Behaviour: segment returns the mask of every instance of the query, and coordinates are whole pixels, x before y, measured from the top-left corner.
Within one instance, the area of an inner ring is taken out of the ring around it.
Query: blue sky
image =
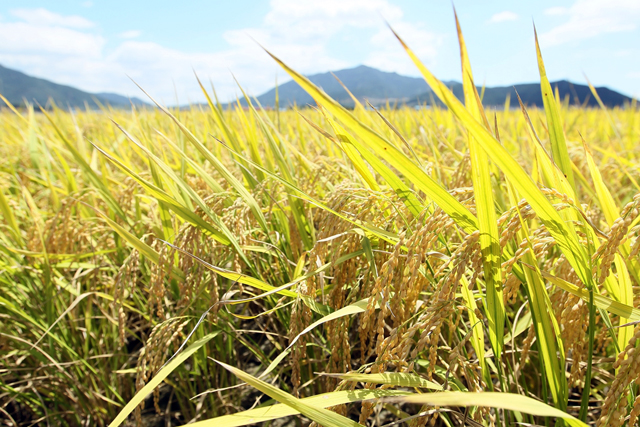
[[[257,95],[273,86],[276,75],[281,83],[289,79],[250,37],[261,43],[295,69],[308,74],[351,67],[362,64],[417,77],[417,71],[384,24],[385,18],[436,75],[443,80],[460,80],[460,66],[452,7],[450,2],[441,0],[352,0],[192,1],[180,3],[173,1],[6,0],[0,3],[0,64],[33,75],[93,92],[110,91],[132,96],[142,95],[128,77],[133,78],[150,93],[168,104],[180,103],[203,100],[193,76],[194,69],[203,80],[211,80],[222,100],[233,99],[239,92],[231,74],[252,94]],[[456,0],[455,4],[467,42],[476,82],[492,86],[538,81],[533,34],[533,20],[537,28],[549,78],[585,83],[584,73],[596,86],[607,86],[629,95],[640,96],[640,0],[586,0],[525,2]]]

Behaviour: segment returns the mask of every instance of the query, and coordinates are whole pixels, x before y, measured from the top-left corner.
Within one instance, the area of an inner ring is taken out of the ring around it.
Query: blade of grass
[[[509,180],[522,196],[526,198],[557,242],[563,253],[584,283],[592,283],[589,259],[575,232],[566,225],[556,210],[521,166],[482,124],[473,117],[447,87],[434,76],[422,63],[395,32],[397,38],[434,92],[451,110],[466,128],[476,139],[487,153],[492,161],[496,163]]]
[[[280,403],[223,416],[197,422],[190,424],[194,427],[237,427],[252,424],[257,424],[280,418],[299,414],[300,412],[293,407]],[[299,400],[309,406],[326,408],[349,403],[381,398],[388,397],[396,397],[412,394],[404,391],[372,389],[373,390],[357,389],[358,390],[340,391],[326,393],[301,399]]]
[[[306,78],[292,69],[274,55],[265,49],[268,54],[308,93],[322,106],[350,129],[379,156],[401,172],[416,188],[422,191],[450,216],[454,219],[459,226],[469,234],[477,229],[477,220],[473,214],[456,199],[452,196],[398,148],[369,127],[358,120],[342,106],[318,88]]]
[[[610,227],[620,215],[618,208],[605,183],[599,170],[596,165],[592,155],[583,139],[583,144],[588,165],[600,206],[607,222]],[[630,247],[628,242],[624,242],[619,248],[621,255],[616,253],[614,261],[618,275],[617,283],[618,287],[616,295],[621,303],[628,305],[633,305],[633,291],[632,284],[627,266],[623,259],[628,259],[629,265],[637,265],[637,260],[632,260],[630,256]],[[626,328],[621,328],[618,332],[618,344],[620,348],[625,348],[633,333],[632,329]],[[627,323],[628,319],[620,317],[620,325]]]
[[[455,406],[462,407],[477,406],[498,408],[525,413],[533,415],[557,418],[564,420],[568,425],[578,427],[587,427],[587,424],[562,411],[530,397],[510,393],[490,392],[442,392],[440,393],[425,393],[417,395],[413,395],[393,400],[409,403],[416,403],[424,405],[443,406]]]
[[[189,346],[183,352],[179,354],[169,363],[153,376],[153,378],[139,391],[135,395],[120,412],[116,417],[109,425],[109,427],[118,427],[125,421],[132,411],[159,385],[163,382],[165,378],[192,355],[201,348],[208,342],[220,333],[220,330],[207,335]]]
[[[95,187],[113,212],[124,221],[128,224],[128,219],[111,192],[105,184],[103,180],[99,178],[95,171],[83,157],[74,145],[71,143],[58,126],[54,120],[45,109],[41,108],[41,111],[49,121],[59,137],[63,142],[67,150],[72,153],[75,161],[79,164],[85,175]]]
[[[357,150],[350,141],[341,139],[337,132],[334,131],[338,137],[338,139],[335,138],[330,134],[325,131],[305,116],[299,113],[308,124],[329,140],[337,144],[349,159],[367,187],[375,191],[380,191],[380,188],[371,172]]]
[[[597,307],[619,316],[633,322],[640,321],[640,309],[634,308],[634,307],[611,299],[603,295],[595,294],[594,297],[594,303]],[[550,282],[564,290],[574,295],[579,297],[585,301],[589,301],[589,293],[586,289],[582,289],[575,285],[565,280],[552,275],[544,271],[540,271],[541,275]],[[535,270],[535,267],[529,264],[521,263],[531,269]]]
[[[152,184],[144,179],[138,174],[134,172],[122,162],[114,156],[98,146],[92,145],[111,162],[126,174],[133,179],[139,184],[148,192],[157,199],[164,202],[168,207],[184,220],[189,222],[194,225],[220,243],[228,246],[231,242],[225,234],[205,221],[198,215],[189,208],[184,206],[165,191]],[[223,225],[219,221],[217,225]],[[205,207],[205,212],[209,209]]]
[[[243,198],[251,210],[262,229],[269,235],[270,228],[267,224],[266,220],[258,203],[239,180],[229,171],[223,163],[210,152],[198,138],[165,107],[160,104],[143,89],[138,86],[152,101],[160,110],[170,117],[195,148],[207,159],[241,197]]]
[[[471,161],[471,173],[474,191],[480,236],[480,243],[483,260],[484,277],[486,288],[486,310],[490,342],[497,359],[501,357],[504,334],[505,310],[502,292],[501,253],[493,193],[490,172],[490,163],[487,154],[473,136],[469,136],[469,146]],[[454,8],[455,18],[460,48],[465,105],[470,114],[478,121],[482,121],[484,116],[472,75],[471,67],[459,20]]]
[[[540,48],[538,41],[537,32],[534,25],[534,32],[536,49],[539,72],[541,80],[541,89],[544,108],[547,120],[552,152],[554,161],[564,174],[573,190],[577,195],[575,182],[568,152],[560,115],[554,94],[547,76]]]
[[[442,386],[432,381],[427,380],[415,374],[394,372],[387,372],[385,373],[370,374],[360,373],[332,374],[322,374],[326,376],[336,377],[347,381],[356,382],[391,385],[402,387],[422,388],[441,391],[443,390]]]
[[[321,425],[327,427],[362,427],[359,423],[329,410],[320,405],[301,400],[263,381],[248,374],[241,370],[216,360],[218,364],[239,378],[265,394],[302,414]]]
[[[360,154],[373,168],[394,190],[414,216],[418,217],[424,209],[423,205],[417,198],[410,188],[406,186],[402,180],[387,166],[377,157],[369,152],[366,148],[344,130],[339,124],[334,121],[327,115],[326,118],[330,125],[332,126],[337,137],[343,147],[352,147],[357,151],[356,155]]]

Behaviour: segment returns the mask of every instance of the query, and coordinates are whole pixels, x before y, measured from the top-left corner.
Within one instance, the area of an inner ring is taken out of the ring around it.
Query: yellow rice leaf
[[[563,419],[568,425],[578,427],[587,427],[587,424],[560,410],[532,398],[518,394],[494,392],[447,392],[437,393],[426,393],[404,397],[397,400],[409,403],[416,403],[424,405],[443,406],[454,406],[463,407],[476,406],[497,408],[520,412],[538,416],[543,416]]]
[[[534,27],[535,40],[538,65],[541,81],[541,85],[542,97],[549,131],[553,160],[564,174],[575,193],[576,188],[571,165],[559,111],[550,83],[546,74],[541,52],[538,41],[537,34]]]
[[[403,201],[413,215],[417,217],[424,209],[423,205],[414,194],[398,176],[377,157],[368,151],[366,147],[350,135],[338,124],[327,115],[324,116],[333,128],[343,148],[356,150],[356,157],[360,154],[387,183],[393,188],[396,193]],[[364,168],[368,171],[365,164]]]
[[[299,399],[275,387],[270,384],[252,376],[241,370],[219,361],[215,361],[220,365],[235,375],[240,379],[254,387],[265,394],[289,407],[302,414],[321,425],[327,427],[362,427],[359,423],[348,418],[326,409],[321,405]]]
[[[259,205],[255,199],[244,186],[226,167],[217,157],[213,155],[203,143],[181,122],[166,108],[154,100],[144,89],[140,88],[156,105],[162,111],[169,116],[192,144],[215,168],[233,188],[245,201],[251,210],[262,229],[269,234],[269,229],[266,220]]]
[[[157,386],[161,384],[164,379],[180,365],[209,341],[221,332],[220,331],[209,334],[192,344],[179,354],[158,372],[154,376],[126,405],[109,425],[109,427],[115,427],[120,426],[126,420],[128,416]]]
[[[502,289],[501,252],[490,172],[490,164],[487,154],[473,136],[469,136],[469,146],[471,161],[471,171],[480,236],[479,240],[483,259],[483,265],[486,288],[486,313],[489,324],[488,328],[490,341],[496,357],[500,360],[504,335],[505,310]],[[486,121],[473,79],[471,67],[464,39],[458,18],[454,10],[461,57],[465,105],[470,114],[478,121]]]
[[[106,157],[110,161],[121,170],[137,182],[147,191],[160,201],[164,202],[167,206],[182,218],[194,225],[217,241],[228,246],[231,242],[227,236],[202,219],[202,218],[187,207],[184,206],[165,191],[150,183],[134,172],[122,162],[114,156],[108,153],[104,150],[94,145],[94,147]],[[219,227],[224,224],[218,222]],[[205,207],[205,211],[209,209]],[[230,232],[225,234],[231,234]]]
[[[588,78],[585,77],[591,92],[597,101],[599,105],[606,115],[611,126],[616,136],[616,137],[620,138],[620,134],[608,110],[604,104],[595,87],[591,83]]]
[[[266,422],[275,419],[299,414],[299,411],[290,406],[281,403],[278,404],[262,407],[241,412],[235,414],[227,415],[196,422],[189,425],[195,427],[235,427]],[[391,390],[386,390],[374,389],[370,390],[362,389],[338,391],[327,393],[300,399],[306,405],[324,408],[335,406],[348,403],[388,397],[397,397],[411,394],[410,392]]]
[[[340,138],[339,132],[336,132],[334,126],[334,133],[338,136],[338,140],[323,130],[304,116],[303,117],[312,127],[320,132],[324,136],[333,142],[339,145],[345,154],[349,159],[367,187],[375,191],[379,191],[380,187],[375,180],[375,178],[360,155],[357,149],[353,146],[354,144],[346,138]],[[330,119],[326,114],[325,116],[328,120]]]
[[[591,283],[591,272],[589,259],[574,230],[568,227],[553,206],[539,189],[536,184],[520,165],[483,125],[474,118],[449,89],[428,70],[396,33],[396,36],[422,74],[434,93],[443,101],[481,145],[491,159],[509,179],[512,184],[522,196],[526,198],[536,212],[558,244],[565,256],[584,283]]]
[[[466,305],[468,309],[469,322],[472,327],[473,332],[470,341],[478,358],[484,378],[490,377],[490,372],[488,369],[485,357],[485,338],[483,324],[477,316],[476,313],[477,305],[474,294],[469,288],[468,279],[462,275],[461,282],[461,293]]]
[[[364,299],[335,311],[332,313],[318,320],[310,325],[298,334],[289,344],[288,348],[291,348],[299,339],[303,335],[307,333],[315,328],[320,325],[329,321],[334,320],[346,316],[359,313],[365,312],[369,302],[369,299]]]
[[[605,183],[589,149],[588,148],[585,141],[583,141],[587,162],[594,185],[600,206],[607,222],[610,227],[620,215],[618,208]],[[617,276],[617,292],[611,292],[622,304],[633,305],[633,293],[632,284],[627,265],[624,260],[625,258],[629,260],[629,266],[633,267],[638,265],[636,260],[630,260],[630,247],[628,241],[620,246],[619,250],[622,256],[616,252],[614,261],[616,266]],[[624,348],[634,332],[629,328],[621,328],[618,332],[618,344],[620,348]],[[621,325],[626,323],[630,320],[621,316],[620,321]],[[608,277],[615,281],[613,274]]]
[[[128,231],[120,225],[101,212],[95,209],[95,212],[112,228],[132,247],[142,254],[146,258],[155,264],[158,265],[160,261],[160,254],[147,244]],[[180,280],[184,280],[184,273],[175,266],[171,270],[172,277]]]
[[[347,110],[321,90],[305,77],[293,70],[274,55],[265,49],[268,54],[308,93],[322,106],[350,129],[379,156],[401,172],[416,188],[422,191],[444,211],[455,220],[458,225],[467,233],[471,233],[477,229],[477,220],[473,214],[435,181],[422,169],[417,165],[397,147],[372,129],[358,120]]]
[[[365,222],[352,219],[348,216],[334,210],[317,199],[309,195],[296,186],[277,175],[261,167],[247,158],[242,156],[238,152],[233,153],[247,161],[270,177],[274,179],[295,192],[297,196],[322,209],[333,214],[334,215],[359,227],[381,239],[393,244],[397,243],[398,239],[397,234],[384,230],[372,224]],[[233,151],[230,147],[226,147],[231,151]]]
[[[434,390],[442,390],[442,386],[432,381],[427,380],[415,374],[394,372],[388,372],[384,373],[371,374],[359,373],[333,374],[325,374],[323,375],[337,377],[348,381],[378,384],[392,385],[404,387],[424,388]]]
[[[13,211],[4,195],[3,189],[0,189],[0,211],[7,222],[13,235],[16,242],[23,245],[23,240],[20,229],[14,215]]]
[[[634,308],[634,307],[611,299],[603,295],[598,294],[594,294],[594,303],[597,307],[626,319],[632,322],[636,322],[640,321],[640,309]],[[564,290],[572,294],[581,298],[588,303],[589,300],[589,293],[586,289],[582,289],[575,285],[562,279],[543,271],[541,271],[542,276],[550,282]],[[522,263],[531,269],[535,269],[536,268],[528,264]]]
[[[82,154],[78,150],[75,145],[71,143],[47,111],[41,108],[41,111],[49,121],[64,144],[66,149],[72,154],[75,161],[79,164],[85,175],[97,189],[111,210],[123,220],[128,223],[128,219],[113,195],[103,180],[98,175],[91,165],[87,162]]]

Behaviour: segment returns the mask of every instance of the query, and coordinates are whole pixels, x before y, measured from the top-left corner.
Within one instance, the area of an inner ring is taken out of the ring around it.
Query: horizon
[[[366,68],[375,72],[385,74],[414,79],[424,82],[428,89],[424,92],[418,94],[410,98],[403,98],[389,97],[384,99],[394,102],[414,101],[431,93],[431,89],[421,76],[408,76],[392,71],[384,71],[364,64],[360,64],[355,66],[347,68],[312,74],[307,74],[306,77],[312,79],[318,76],[325,76],[330,74],[334,77],[339,77],[335,74],[342,73],[360,68]],[[134,102],[142,102],[149,106],[153,106],[153,101],[145,94],[141,90],[141,94],[137,96],[127,96],[114,92],[87,92],[89,95],[104,96],[112,95],[125,97]],[[510,85],[483,86],[480,84],[476,83],[476,87],[489,90],[496,89],[505,89],[512,88],[520,90],[517,86],[537,86],[541,83],[538,81],[533,81],[529,82],[521,82]],[[589,84],[572,81],[565,79],[549,81],[553,88],[557,84],[566,83],[587,88]],[[197,101],[195,102],[176,104],[167,103],[163,105],[174,108],[177,107],[181,108],[193,105],[206,105],[207,101]],[[249,95],[253,98],[259,98],[274,92],[275,86],[255,95]],[[244,95],[237,98],[220,102],[225,106],[234,103],[239,100],[244,101]],[[442,80],[443,83],[448,84],[462,85],[462,81],[453,79],[454,80]],[[291,78],[285,81],[278,83],[278,87],[282,87],[287,84],[294,82]],[[614,92],[631,99],[639,99],[636,97],[627,95],[625,93],[614,90]],[[27,77],[41,79],[54,84],[58,83],[39,77],[25,74]],[[599,86],[594,85],[595,89],[600,90],[604,89],[613,90],[606,86]],[[360,95],[356,97],[362,100],[372,98]],[[4,68],[13,71],[22,71],[10,69],[0,63],[0,68]],[[72,89],[78,89],[72,86],[63,85]],[[107,98],[101,102],[109,102]],[[601,92],[599,96],[604,96]]]
[[[260,43],[297,71],[309,75],[354,68],[361,65],[409,77],[420,76],[385,24],[385,18],[442,81],[461,81],[453,8],[449,5],[383,0],[299,4],[290,0],[273,0],[269,3],[244,1],[231,4],[177,6],[165,1],[155,7],[158,12],[150,16],[144,4],[127,5],[127,15],[118,14],[120,0],[111,3],[84,1],[60,1],[53,5],[40,0],[6,1],[0,9],[0,64],[28,75],[94,93],[107,92],[144,99],[144,94],[130,81],[129,76],[164,104],[203,102],[193,71],[205,82],[211,80],[223,103],[241,94],[234,81],[234,75],[251,96],[257,96],[290,80],[255,42]],[[478,86],[500,87],[539,82],[530,17],[535,21],[549,80],[586,84],[583,72],[595,87],[606,87],[631,97],[640,95],[639,49],[633,42],[640,36],[640,4],[629,0],[576,0],[559,3],[547,1],[531,6],[495,1],[479,6],[469,1],[457,1],[456,6]],[[217,16],[219,23],[207,20]]]

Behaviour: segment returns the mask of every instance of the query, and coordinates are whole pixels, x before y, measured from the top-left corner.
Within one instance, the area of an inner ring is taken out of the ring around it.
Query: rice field
[[[465,97],[461,102],[405,47],[445,109],[373,108],[357,102],[355,110],[346,110],[280,60],[284,70],[315,98],[318,106],[279,111],[219,106],[211,88],[202,88],[210,103],[185,109],[76,111],[4,108],[0,114],[0,413],[1,425],[183,425],[224,427],[260,424],[276,426],[487,425],[638,426],[640,362],[640,261],[640,113],[635,103],[624,108],[581,109],[554,95],[538,53],[544,109],[526,107],[511,99],[502,111],[483,110],[459,32]]]

